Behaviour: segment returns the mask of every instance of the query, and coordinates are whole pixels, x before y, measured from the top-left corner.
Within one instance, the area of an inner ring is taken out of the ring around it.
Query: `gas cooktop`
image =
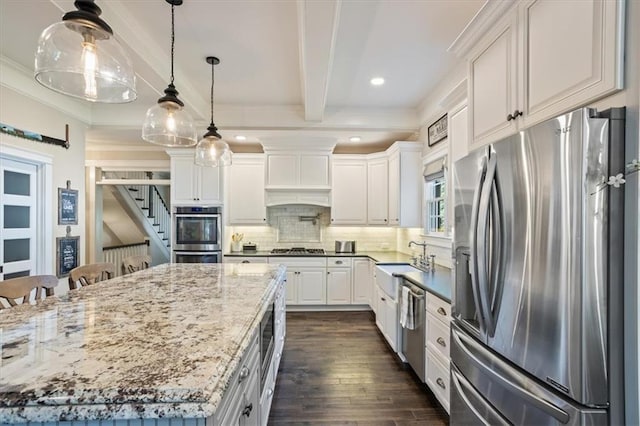
[[[275,248],[271,250],[271,254],[299,255],[321,255],[325,254],[324,249],[296,247],[290,248]]]

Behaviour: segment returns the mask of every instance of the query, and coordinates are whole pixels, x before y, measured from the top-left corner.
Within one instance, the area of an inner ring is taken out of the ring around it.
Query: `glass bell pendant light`
[[[213,120],[214,79],[214,66],[220,63],[218,58],[210,56],[206,58],[207,63],[211,64],[212,79],[211,88],[211,121],[207,132],[197,144],[195,154],[195,164],[203,166],[209,166],[211,167],[231,165],[232,160],[231,157],[232,153],[227,143],[221,137],[218,132]]]
[[[143,140],[152,143],[169,147],[183,147],[196,145],[197,139],[197,134],[192,117],[184,109],[184,104],[178,97],[178,92],[175,87],[174,80],[175,10],[175,6],[182,5],[182,0],[166,0],[171,6],[171,72],[170,83],[164,91],[165,95],[158,100],[157,104],[148,109],[143,126],[142,133]]]
[[[35,58],[35,79],[42,85],[59,93],[94,102],[115,103],[124,103],[134,101],[137,97],[135,76],[132,63],[126,52],[114,37],[111,27],[99,17],[102,11],[92,0],[76,0],[74,4],[77,10],[66,13],[60,22],[54,23],[43,31],[39,38]]]

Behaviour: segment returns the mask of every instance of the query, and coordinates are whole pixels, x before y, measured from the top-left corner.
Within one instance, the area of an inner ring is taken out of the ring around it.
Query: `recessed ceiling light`
[[[384,78],[380,77],[375,77],[371,79],[370,82],[372,85],[377,86],[383,85],[385,81]]]
[[[357,136],[353,136],[349,138],[349,141],[354,142],[360,142],[361,140],[361,138]]]
[[[246,141],[246,136],[240,135],[236,135],[235,138],[238,141]]]

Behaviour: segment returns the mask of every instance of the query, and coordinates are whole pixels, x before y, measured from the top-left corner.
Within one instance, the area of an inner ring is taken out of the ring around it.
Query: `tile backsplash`
[[[408,247],[409,240],[428,241],[427,254],[436,254],[436,263],[451,268],[451,242],[448,240],[421,236],[422,229],[418,228],[399,228],[370,226],[360,227],[329,226],[330,220],[330,209],[323,207],[297,205],[268,207],[268,226],[226,226],[225,231],[225,251],[229,251],[231,234],[236,232],[244,234],[243,243],[251,242],[257,244],[258,250],[267,250],[297,246],[302,246],[308,248],[321,248],[332,252],[335,248],[335,240],[356,240],[358,251],[397,251],[416,256],[423,251],[420,247]]]
[[[269,226],[276,228],[276,239],[278,243],[322,243],[322,231],[328,226],[330,218],[330,208],[301,205],[291,205],[289,206],[281,206],[268,208],[267,214]]]

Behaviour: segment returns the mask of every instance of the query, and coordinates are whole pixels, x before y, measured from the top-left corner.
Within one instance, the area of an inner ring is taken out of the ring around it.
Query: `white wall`
[[[0,85],[0,122],[23,130],[27,130],[61,139],[65,138],[65,124],[69,124],[70,140],[70,146],[68,150],[61,147],[37,142],[2,134],[0,138],[0,151],[6,146],[10,146],[48,155],[53,158],[53,179],[49,183],[53,196],[52,205],[46,207],[47,213],[51,215],[53,224],[53,242],[47,253],[53,258],[53,270],[43,272],[55,275],[55,258],[56,254],[55,237],[65,236],[65,226],[57,224],[57,191],[60,187],[65,188],[67,179],[71,181],[71,188],[78,190],[78,225],[71,225],[71,235],[80,237],[80,263],[84,263],[85,255],[85,182],[84,169],[86,124],[77,119],[68,116],[51,107],[46,106],[30,97]],[[63,293],[68,290],[67,279],[60,279],[60,284],[55,294]],[[1,75],[0,83],[3,83]],[[33,84],[38,85],[34,80]]]

